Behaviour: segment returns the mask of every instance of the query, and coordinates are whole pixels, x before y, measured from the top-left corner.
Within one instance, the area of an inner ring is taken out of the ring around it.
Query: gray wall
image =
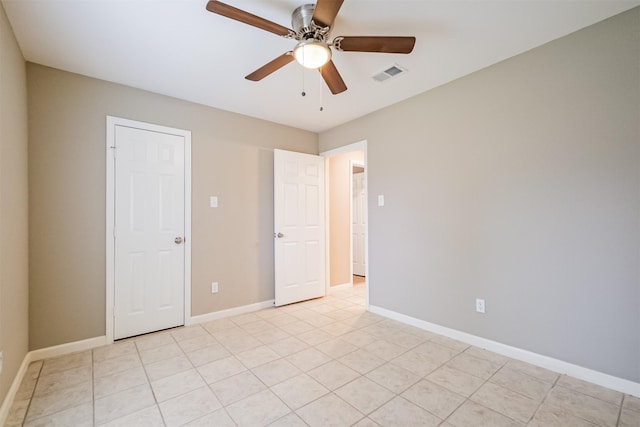
[[[30,258],[30,348],[34,349],[105,335],[105,192],[106,114],[192,131],[192,316],[268,300],[274,298],[273,244],[273,148],[310,153],[318,153],[316,134],[65,72],[29,63],[27,67],[29,100]],[[211,209],[208,202],[211,195],[219,196],[219,208]],[[219,294],[210,294],[211,281],[220,282]]]
[[[27,143],[28,139],[27,116],[27,88],[25,62],[15,39],[3,7],[0,2],[0,237],[0,309],[0,349],[4,356],[3,372],[0,376],[0,403],[4,400],[10,386],[27,352],[28,343],[28,206]]]
[[[370,296],[373,305],[638,382],[640,377],[640,7],[401,103],[321,134],[320,151],[368,139]],[[487,314],[475,314],[474,299],[486,298]],[[386,205],[378,208],[375,204],[376,195],[384,193]]]

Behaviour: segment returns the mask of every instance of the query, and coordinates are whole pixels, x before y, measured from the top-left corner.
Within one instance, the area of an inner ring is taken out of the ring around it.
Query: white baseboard
[[[107,343],[106,336],[102,336],[74,342],[63,344],[46,348],[31,351],[26,354],[7,394],[0,408],[0,426],[5,424],[15,397],[19,389],[25,374],[30,364],[35,361],[61,356],[72,353],[91,349],[105,345]]]
[[[377,306],[370,305],[368,310],[376,314],[435,333],[515,359],[599,385],[604,387],[635,396],[640,397],[640,383],[634,382],[560,360],[480,337],[415,318]]]
[[[203,323],[223,318],[247,313],[260,310],[262,309],[274,307],[274,300],[270,300],[261,302],[243,306],[222,310],[220,311],[207,313],[202,315],[192,316],[186,324],[189,325]]]

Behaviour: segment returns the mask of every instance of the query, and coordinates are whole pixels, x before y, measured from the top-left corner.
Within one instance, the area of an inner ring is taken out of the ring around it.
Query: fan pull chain
[[[319,110],[320,112],[324,111],[323,102],[323,80],[320,73],[317,74],[320,76],[319,81],[319,85],[320,101],[320,105]]]
[[[305,85],[305,72],[304,68],[301,67],[302,77],[302,89],[301,96],[304,97],[306,96]]]

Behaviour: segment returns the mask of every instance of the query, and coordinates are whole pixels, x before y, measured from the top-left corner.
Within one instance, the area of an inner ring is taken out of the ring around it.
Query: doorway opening
[[[366,286],[366,304],[368,308],[369,294],[368,284],[369,280],[368,255],[367,192],[366,141],[362,141],[319,154],[325,157],[326,195],[326,260],[327,292],[342,287]]]

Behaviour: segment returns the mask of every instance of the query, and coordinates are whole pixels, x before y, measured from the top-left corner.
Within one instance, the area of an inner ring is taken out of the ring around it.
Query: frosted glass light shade
[[[311,39],[300,42],[294,49],[293,54],[298,63],[307,68],[316,69],[327,63],[331,58],[331,50],[326,44],[326,43]]]

